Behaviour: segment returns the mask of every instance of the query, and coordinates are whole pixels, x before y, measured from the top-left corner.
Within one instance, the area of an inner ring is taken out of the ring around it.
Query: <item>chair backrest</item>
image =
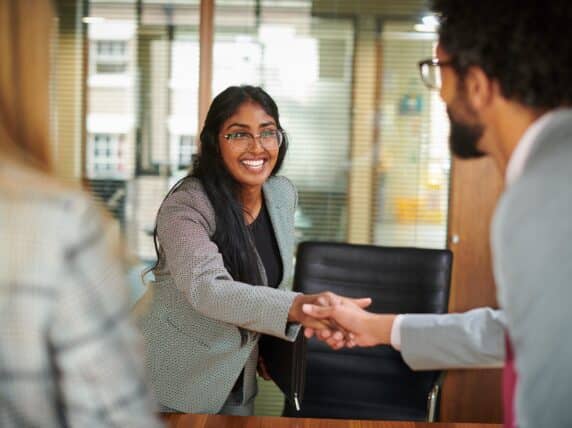
[[[293,289],[309,294],[328,290],[341,295],[353,297],[370,296],[374,301],[368,310],[378,313],[443,313],[447,312],[452,261],[450,250],[386,247],[323,242],[303,242],[298,249]],[[334,351],[321,342],[313,338],[308,342],[306,387],[301,412],[297,412],[287,404],[284,413],[288,416],[332,418],[425,420],[427,416],[427,397],[440,373],[432,371],[414,372],[403,361],[399,352],[388,346],[379,346],[371,348],[357,348]]]

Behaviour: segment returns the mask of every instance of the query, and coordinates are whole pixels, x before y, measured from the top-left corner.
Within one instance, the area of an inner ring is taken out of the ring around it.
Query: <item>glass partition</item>
[[[381,95],[379,100],[380,122],[377,136],[379,149],[376,161],[375,178],[375,218],[373,240],[376,244],[436,248],[444,248],[446,243],[446,231],[450,157],[447,144],[448,122],[443,104],[440,100],[438,92],[427,90],[419,79],[417,65],[420,58],[430,58],[433,54],[436,37],[435,32],[415,32],[416,21],[388,21],[383,23],[381,34],[382,62],[383,66],[380,73]]]
[[[130,251],[140,263],[131,278],[135,297],[144,288],[137,273],[155,258],[151,235],[158,206],[171,185],[188,171],[193,156],[199,149],[199,85],[211,86],[213,96],[230,85],[249,84],[263,86],[277,102],[291,144],[282,173],[292,179],[299,191],[299,205],[295,221],[297,239],[341,241],[396,246],[445,247],[450,160],[447,147],[448,119],[437,93],[428,92],[419,81],[417,62],[432,55],[436,38],[434,29],[421,24],[426,11],[424,0],[369,2],[342,2],[334,0],[216,0],[214,6],[212,82],[199,81],[200,25],[200,0],[88,0],[82,23],[72,31],[81,31],[85,44],[65,45],[67,34],[60,33],[60,45],[70,52],[87,48],[82,85],[73,86],[85,99],[85,109],[69,92],[57,92],[58,106],[73,106],[82,116],[86,136],[78,143],[85,155],[82,176],[95,196],[103,200],[120,225]],[[281,397],[264,382],[257,404],[258,414],[280,414]],[[57,72],[64,76],[73,66],[63,60]],[[76,61],[72,72],[83,73]],[[57,112],[68,116],[68,109]]]

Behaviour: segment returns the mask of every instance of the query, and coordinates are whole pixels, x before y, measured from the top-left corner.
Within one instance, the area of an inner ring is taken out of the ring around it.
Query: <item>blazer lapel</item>
[[[274,186],[272,184],[271,179],[263,185],[263,193],[267,209],[278,246],[281,258],[283,269],[281,279],[279,283],[279,289],[283,284],[287,269],[289,269],[290,264],[286,257],[292,257],[292,254],[288,254],[287,246],[285,241],[284,232],[288,228],[283,217],[284,213],[282,209],[281,210],[280,196],[276,194]]]

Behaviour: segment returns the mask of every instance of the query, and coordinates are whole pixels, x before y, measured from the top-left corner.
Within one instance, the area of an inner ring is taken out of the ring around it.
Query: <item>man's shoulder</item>
[[[563,109],[553,112],[550,121],[538,136],[535,146],[528,159],[520,177],[506,189],[499,204],[498,210],[500,214],[509,211],[517,210],[531,214],[536,211],[535,207],[545,209],[567,206],[572,207],[572,193],[567,190],[572,180],[572,109]]]
[[[565,213],[572,211],[572,193],[569,189],[572,178],[572,126],[562,119],[569,117],[572,121],[572,112],[562,112],[539,134],[535,148],[527,161],[521,176],[504,191],[497,205],[492,226],[493,247],[498,251],[502,248],[508,249],[507,254],[513,254],[516,248],[538,248],[542,246],[550,247],[555,240],[572,239],[569,235],[569,220]]]
[[[534,147],[525,166],[524,172],[524,176],[534,175],[540,173],[541,176],[552,173],[570,172],[572,170],[569,166],[572,160],[572,109],[559,109],[549,113],[548,121],[539,134]]]

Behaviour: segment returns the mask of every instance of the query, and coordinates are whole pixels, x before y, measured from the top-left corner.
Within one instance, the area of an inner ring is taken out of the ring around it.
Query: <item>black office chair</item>
[[[435,420],[438,394],[443,373],[436,371],[412,371],[404,362],[399,352],[388,346],[380,346],[369,348],[356,348],[333,351],[325,344],[313,338],[308,341],[306,383],[301,410],[296,412],[291,403],[285,402],[284,416],[299,417],[401,420]],[[443,313],[447,312],[452,261],[452,255],[449,250],[385,247],[324,242],[303,242],[298,249],[294,285],[295,290],[310,294],[328,290],[341,295],[353,297],[370,296],[374,301],[368,310],[378,313]]]

